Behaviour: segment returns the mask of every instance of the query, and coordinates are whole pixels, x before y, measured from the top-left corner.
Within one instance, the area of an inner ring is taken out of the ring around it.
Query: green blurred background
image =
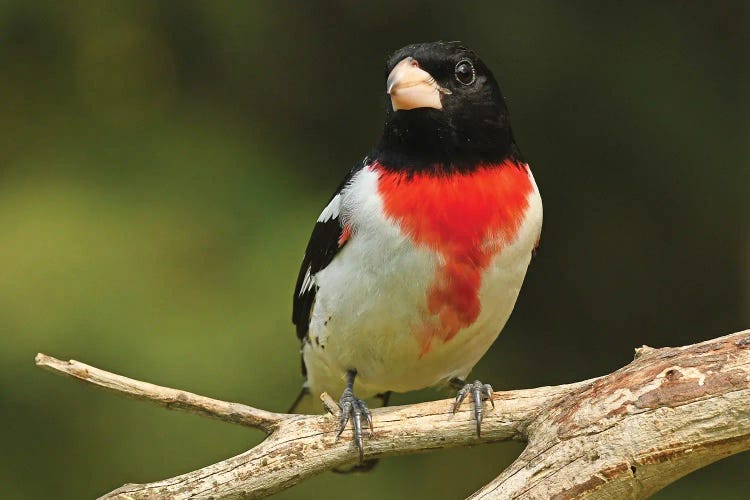
[[[750,14],[748,2],[384,2],[380,3],[172,2],[0,2],[0,420],[0,490],[2,498],[90,498],[128,482],[154,481],[229,457],[259,442],[261,433],[120,398],[43,372],[32,364],[37,351],[79,360],[140,379],[283,412],[300,387],[298,344],[290,321],[292,288],[311,226],[342,174],[372,146],[383,125],[385,56],[408,42],[463,39],[494,69],[506,92],[519,145],[532,165],[546,205],[541,246],[507,329],[473,374],[503,389],[570,382],[610,372],[632,360],[634,346],[682,345],[750,327],[750,146],[748,38]],[[414,496],[446,499],[464,497],[492,478],[522,450],[518,443],[505,443],[387,460],[371,475],[322,475],[282,494],[281,498]],[[740,455],[699,471],[661,492],[656,498],[748,498],[750,456]],[[448,396],[426,391],[394,397],[396,404]]]

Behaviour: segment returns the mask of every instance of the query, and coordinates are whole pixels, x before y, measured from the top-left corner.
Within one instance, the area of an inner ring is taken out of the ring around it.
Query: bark
[[[636,350],[635,361],[609,375],[572,384],[495,393],[496,409],[487,406],[480,440],[476,437],[470,404],[453,416],[451,399],[373,410],[375,434],[365,441],[365,459],[514,439],[529,442],[525,450],[512,465],[471,498],[644,498],[690,472],[725,457],[750,448],[750,330],[696,344],[677,348],[653,349],[645,346]],[[235,403],[221,401],[116,375],[75,361],[64,362],[39,353],[37,365],[134,398],[151,401],[171,409],[190,412],[264,430],[269,436],[259,445],[242,454],[192,472],[153,483],[125,485],[101,498],[256,498],[273,494],[322,472],[356,463],[359,457],[348,430],[336,441],[338,405],[327,395],[321,395],[327,415],[290,415],[270,412]]]

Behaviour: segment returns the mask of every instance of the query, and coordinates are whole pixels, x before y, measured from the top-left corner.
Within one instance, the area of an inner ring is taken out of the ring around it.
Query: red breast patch
[[[438,266],[434,280],[427,292],[427,307],[432,319],[427,319],[419,334],[422,347],[421,356],[429,351],[435,338],[446,341],[454,337],[461,328],[471,325],[478,318],[481,308],[479,294],[482,272],[489,264],[493,256],[502,250],[502,244],[488,244],[488,238],[508,244],[514,240],[528,205],[528,196],[533,187],[526,165],[507,161],[502,164],[482,167],[470,173],[456,173],[446,174],[420,173],[412,174],[388,171],[376,163],[371,167],[380,174],[378,188],[386,215],[396,221],[417,246],[426,246],[442,255],[444,261]]]

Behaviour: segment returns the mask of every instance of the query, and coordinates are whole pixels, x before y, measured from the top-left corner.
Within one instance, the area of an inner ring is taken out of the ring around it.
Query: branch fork
[[[604,377],[564,385],[494,393],[495,409],[487,407],[482,426],[482,439],[477,438],[470,408],[453,413],[451,399],[372,410],[376,433],[365,442],[364,459],[508,440],[528,441],[527,446],[515,462],[470,498],[644,498],[692,471],[727,456],[750,448],[750,330],[745,331],[685,347],[656,349],[645,346],[637,349],[632,363]],[[296,415],[277,413],[126,378],[76,361],[64,361],[39,353],[35,363],[43,368],[136,399],[150,401],[170,409],[187,412],[263,430],[268,436],[262,443],[244,453],[188,473],[148,484],[128,484],[100,497],[126,499],[169,498],[258,498],[273,494],[323,472],[357,463],[360,455],[350,439],[335,440],[339,406],[327,393],[321,396],[327,415]]]

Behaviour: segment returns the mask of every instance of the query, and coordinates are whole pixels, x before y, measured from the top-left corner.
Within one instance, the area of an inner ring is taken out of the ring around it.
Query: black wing
[[[343,231],[343,226],[338,207],[332,207],[332,203],[338,203],[340,199],[339,195],[355,173],[363,167],[365,161],[362,161],[350,171],[338,187],[314,227],[302,262],[294,292],[292,321],[296,326],[297,335],[300,340],[304,340],[308,332],[311,311],[314,303],[317,289],[314,278],[317,273],[328,265],[343,246],[339,241]]]

